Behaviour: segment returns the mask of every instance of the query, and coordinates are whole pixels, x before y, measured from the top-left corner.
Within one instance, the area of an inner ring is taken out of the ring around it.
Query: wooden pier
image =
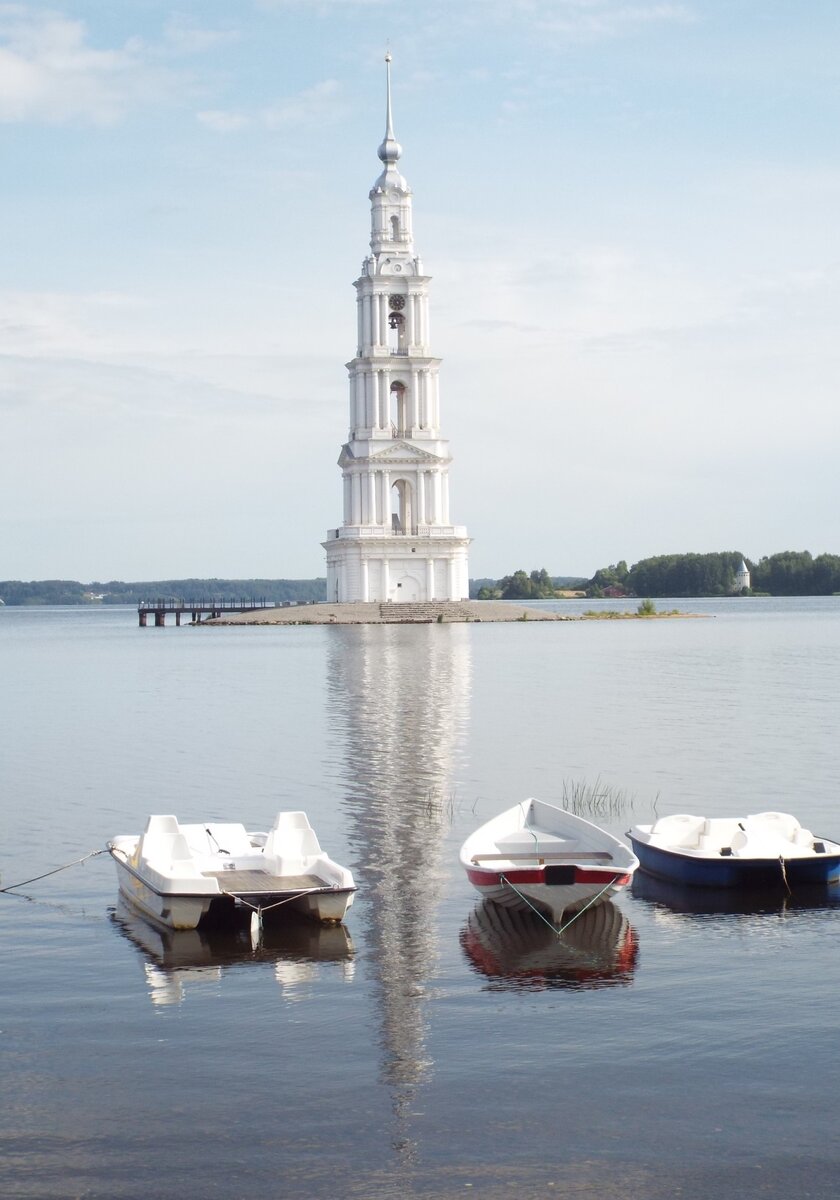
[[[213,618],[232,613],[241,613],[276,608],[275,602],[262,599],[238,600],[201,600],[159,599],[138,602],[139,627],[146,627],[149,615],[154,615],[154,627],[165,627],[167,614],[174,614],[176,626],[180,626],[182,614],[188,613],[193,624],[198,624],[202,616]]]

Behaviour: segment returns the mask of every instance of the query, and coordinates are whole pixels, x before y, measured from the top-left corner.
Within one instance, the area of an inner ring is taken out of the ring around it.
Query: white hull
[[[534,907],[559,923],[565,913],[573,913],[606,899],[627,887],[638,865],[638,859],[627,846],[599,827],[573,814],[530,798],[506,811],[479,828],[462,845],[460,859],[469,880],[482,896],[506,907]]]
[[[277,915],[287,908],[329,925],[341,922],[353,901],[355,886],[350,872],[327,858],[303,813],[279,813],[273,829],[267,833],[247,833],[243,825],[229,824],[180,825],[175,817],[150,817],[143,835],[119,836],[107,845],[116,865],[120,892],[136,911],[173,930],[194,930],[205,918],[230,916],[238,910]]]
[[[540,910],[549,912],[559,920],[566,913],[572,913],[592,903],[598,903],[609,898],[626,887],[626,883],[606,886],[602,883],[595,885],[582,884],[566,886],[536,885],[506,882],[485,885],[473,883],[477,892],[483,897],[507,908],[520,909],[527,906],[528,901]]]
[[[129,873],[114,855],[117,868],[119,889],[122,896],[135,908],[143,914],[168,927],[177,930],[194,930],[209,909],[212,898],[196,898],[181,896],[166,896],[156,892],[138,877]]]

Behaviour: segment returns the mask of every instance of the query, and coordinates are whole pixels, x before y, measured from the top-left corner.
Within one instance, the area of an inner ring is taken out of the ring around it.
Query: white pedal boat
[[[514,806],[480,827],[464,843],[460,852],[460,860],[469,880],[482,896],[509,907],[533,906],[560,922],[565,912],[575,912],[614,894],[627,886],[639,864],[635,854],[623,843],[599,827],[574,814],[535,799],[528,799]]]
[[[335,863],[323,852],[305,812],[278,812],[273,828],[267,833],[247,832],[243,824],[221,823],[180,824],[174,815],[151,815],[142,834],[117,836],[106,845],[116,865],[120,892],[139,912],[172,929],[194,929],[203,921],[230,919],[243,910],[270,918],[290,908],[329,925],[342,921],[354,898],[355,886],[351,872]]]

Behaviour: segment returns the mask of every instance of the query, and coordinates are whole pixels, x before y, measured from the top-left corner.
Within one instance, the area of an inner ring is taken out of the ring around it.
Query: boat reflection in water
[[[798,911],[837,910],[840,905],[840,885],[813,885],[796,887],[790,896],[780,889],[747,890],[730,888],[712,888],[684,885],[660,879],[640,870],[634,877],[631,887],[633,897],[650,905],[659,916],[672,914],[685,917],[736,916],[760,916],[764,914],[790,914]]]
[[[272,966],[276,981],[285,999],[291,1001],[307,998],[308,987],[325,964],[335,964],[343,981],[350,982],[354,973],[353,944],[345,925],[327,926],[291,914],[281,923],[263,926],[258,943],[254,944],[247,926],[235,927],[223,926],[177,931],[150,923],[121,901],[112,915],[112,920],[121,933],[143,953],[146,982],[152,1003],[161,1006],[182,1003],[187,990],[203,985],[220,983],[227,972],[254,963]]]
[[[638,953],[638,940],[635,931],[619,908],[609,901],[604,901],[581,914],[559,935],[536,913],[528,909],[511,909],[485,899],[476,906],[461,933],[461,945],[473,969],[489,978],[491,990],[552,989],[582,990],[629,984],[632,980]]]

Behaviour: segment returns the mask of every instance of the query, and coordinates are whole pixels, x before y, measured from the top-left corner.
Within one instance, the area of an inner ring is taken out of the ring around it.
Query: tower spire
[[[378,150],[378,156],[385,165],[386,169],[400,158],[402,153],[402,148],[394,137],[393,126],[391,92],[391,65],[392,57],[389,50],[385,54],[386,72],[386,130],[385,137]]]

